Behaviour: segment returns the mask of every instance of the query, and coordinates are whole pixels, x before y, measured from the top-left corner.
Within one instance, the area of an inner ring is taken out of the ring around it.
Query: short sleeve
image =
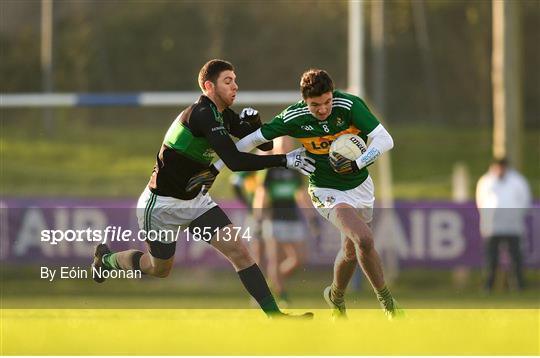
[[[287,123],[286,119],[288,114],[290,118],[291,113],[298,111],[300,103],[298,103],[291,106],[284,110],[269,122],[262,125],[261,130],[262,134],[267,140],[271,140],[285,135],[290,135],[291,129]]]
[[[353,102],[351,110],[353,124],[364,133],[368,134],[376,128],[380,123],[380,122],[373,114],[369,109],[363,100],[355,96],[351,96]]]

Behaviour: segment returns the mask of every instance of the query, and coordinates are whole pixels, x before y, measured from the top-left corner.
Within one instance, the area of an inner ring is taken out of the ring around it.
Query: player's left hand
[[[203,196],[210,190],[210,189],[219,173],[212,164],[209,168],[202,171],[196,174],[192,177],[189,180],[186,187],[186,191],[191,191],[197,188],[197,187],[201,187]]]
[[[247,107],[249,108],[244,108],[240,113],[239,117],[241,121],[244,121],[255,127],[260,127],[262,123],[261,120],[259,112],[255,109],[251,108]]]
[[[360,171],[355,161],[346,158],[338,153],[331,153],[329,156],[329,161],[331,166],[336,173],[343,174],[347,174],[356,172]]]
[[[306,151],[304,147],[300,147],[286,154],[286,167],[290,169],[294,169],[307,176],[311,175],[316,170],[315,164],[315,160],[306,155]]]

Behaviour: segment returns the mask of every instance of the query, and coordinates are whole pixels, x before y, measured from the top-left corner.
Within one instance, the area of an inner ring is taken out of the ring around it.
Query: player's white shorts
[[[367,223],[371,222],[373,217],[373,208],[375,199],[374,194],[374,185],[371,177],[369,175],[364,182],[357,187],[349,190],[344,191],[328,188],[320,188],[312,186],[309,187],[309,193],[313,204],[317,210],[325,219],[330,220],[330,212],[338,203],[345,203],[350,205],[355,208],[359,209],[363,219]]]
[[[164,243],[170,243],[174,242],[176,238],[169,234],[172,231],[177,233],[179,227],[186,227],[195,219],[217,205],[208,194],[204,195],[200,194],[192,200],[181,200],[176,198],[156,195],[151,192],[147,186],[140,196],[137,205],[137,216],[140,229],[146,231],[149,238]],[[154,232],[149,235],[150,230]],[[161,233],[157,236],[155,233]]]
[[[262,235],[265,240],[274,239],[278,242],[284,243],[289,242],[301,242],[305,239],[306,233],[305,227],[302,221],[298,220],[291,221],[281,220],[265,220],[262,225]]]

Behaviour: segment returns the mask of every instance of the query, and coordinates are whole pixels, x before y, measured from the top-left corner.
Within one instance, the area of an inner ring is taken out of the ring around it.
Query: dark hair
[[[223,60],[217,59],[213,59],[204,64],[199,73],[198,78],[199,85],[202,91],[205,92],[204,84],[206,81],[210,81],[215,84],[221,72],[229,70],[234,71],[233,65],[229,62]]]
[[[507,158],[505,157],[502,157],[498,158],[494,158],[492,162],[492,163],[500,166],[507,167],[509,164],[509,162]]]
[[[334,85],[332,79],[326,71],[319,69],[310,69],[303,73],[300,82],[300,86],[303,99],[314,97],[318,97],[328,92],[332,92],[334,89]]]

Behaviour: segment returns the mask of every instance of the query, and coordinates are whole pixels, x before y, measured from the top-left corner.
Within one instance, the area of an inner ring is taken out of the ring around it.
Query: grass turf
[[[5,309],[1,311],[1,354],[10,355],[185,355],[395,355],[539,355],[539,310],[408,310],[405,320],[388,322],[379,310],[351,310],[347,322],[331,322],[329,310],[315,310],[314,321],[273,321],[266,319],[259,310],[217,310],[163,309],[159,310],[103,309],[79,309],[17,310]]]
[[[248,297],[232,270],[218,271],[176,269],[168,279],[111,280],[99,285],[90,280],[61,280],[50,283],[36,278],[35,267],[3,267],[2,276],[0,354],[11,355],[261,355],[539,355],[539,327],[538,272],[529,272],[530,289],[520,293],[499,291],[487,296],[478,289],[480,276],[474,271],[464,288],[452,285],[450,272],[404,271],[397,282],[391,285],[393,293],[407,312],[406,319],[389,323],[379,308],[374,294],[364,280],[361,291],[348,291],[347,298],[350,319],[346,322],[332,322],[321,295],[322,290],[331,279],[331,268],[298,273],[289,283],[292,312],[315,311],[315,320],[307,322],[270,321],[257,309],[249,309]]]

